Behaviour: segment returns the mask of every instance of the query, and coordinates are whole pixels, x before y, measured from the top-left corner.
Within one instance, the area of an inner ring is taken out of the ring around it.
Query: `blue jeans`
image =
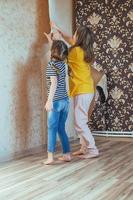
[[[64,99],[53,102],[53,109],[49,112],[48,113],[48,118],[47,122],[48,128],[48,152],[55,152],[56,144],[57,132],[58,134],[62,145],[63,153],[65,154],[70,152],[70,147],[68,137],[66,133],[65,126],[66,121],[67,119],[69,108],[69,100],[68,98],[64,98]]]

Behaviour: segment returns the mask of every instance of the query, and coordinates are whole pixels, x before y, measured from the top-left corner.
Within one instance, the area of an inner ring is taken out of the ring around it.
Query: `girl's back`
[[[84,52],[82,48],[80,47],[75,47],[71,49],[68,56],[68,64],[70,68],[70,75],[69,79],[70,87],[70,96],[74,96],[79,94],[94,93],[94,87],[93,80],[91,74],[91,70],[90,66],[84,59]]]
[[[50,61],[47,67],[46,74],[47,84],[48,96],[49,94],[51,82],[50,77],[52,76],[56,76],[57,78],[57,87],[55,93],[53,101],[58,100],[63,99],[69,96],[67,95],[66,82],[66,63],[63,61]]]

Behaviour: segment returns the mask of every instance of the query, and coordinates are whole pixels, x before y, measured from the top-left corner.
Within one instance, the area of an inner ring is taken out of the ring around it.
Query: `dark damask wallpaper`
[[[108,98],[105,104],[101,104],[98,100],[95,110],[93,114],[92,122],[92,126],[93,130],[126,131],[132,131],[133,129],[133,89],[133,24],[133,5],[132,0],[78,0],[74,2],[75,4],[74,9],[75,19],[76,25],[86,25],[90,27],[93,31],[95,35],[95,41],[94,45],[96,57],[97,67],[103,69],[107,75],[108,90],[109,94]]]

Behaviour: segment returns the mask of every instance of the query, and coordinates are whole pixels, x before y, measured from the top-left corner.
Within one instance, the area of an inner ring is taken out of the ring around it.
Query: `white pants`
[[[86,149],[88,149],[90,153],[98,153],[98,150],[95,144],[95,141],[87,124],[88,120],[88,111],[92,100],[94,96],[94,94],[81,94],[74,97],[74,117],[75,129],[80,139],[81,148]]]

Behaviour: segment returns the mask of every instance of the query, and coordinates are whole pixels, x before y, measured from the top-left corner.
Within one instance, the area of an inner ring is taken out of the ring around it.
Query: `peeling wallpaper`
[[[0,3],[0,104],[1,102],[0,111],[0,161],[9,157],[13,157],[16,153],[26,151],[26,150],[40,146],[46,142],[46,117],[43,112],[42,97],[42,89],[45,100],[45,92],[42,80],[42,64],[41,53],[44,48],[45,40],[43,34],[44,31],[49,31],[48,22],[48,8],[47,1],[41,0],[1,0]],[[43,61],[47,63],[47,56],[44,55]]]

